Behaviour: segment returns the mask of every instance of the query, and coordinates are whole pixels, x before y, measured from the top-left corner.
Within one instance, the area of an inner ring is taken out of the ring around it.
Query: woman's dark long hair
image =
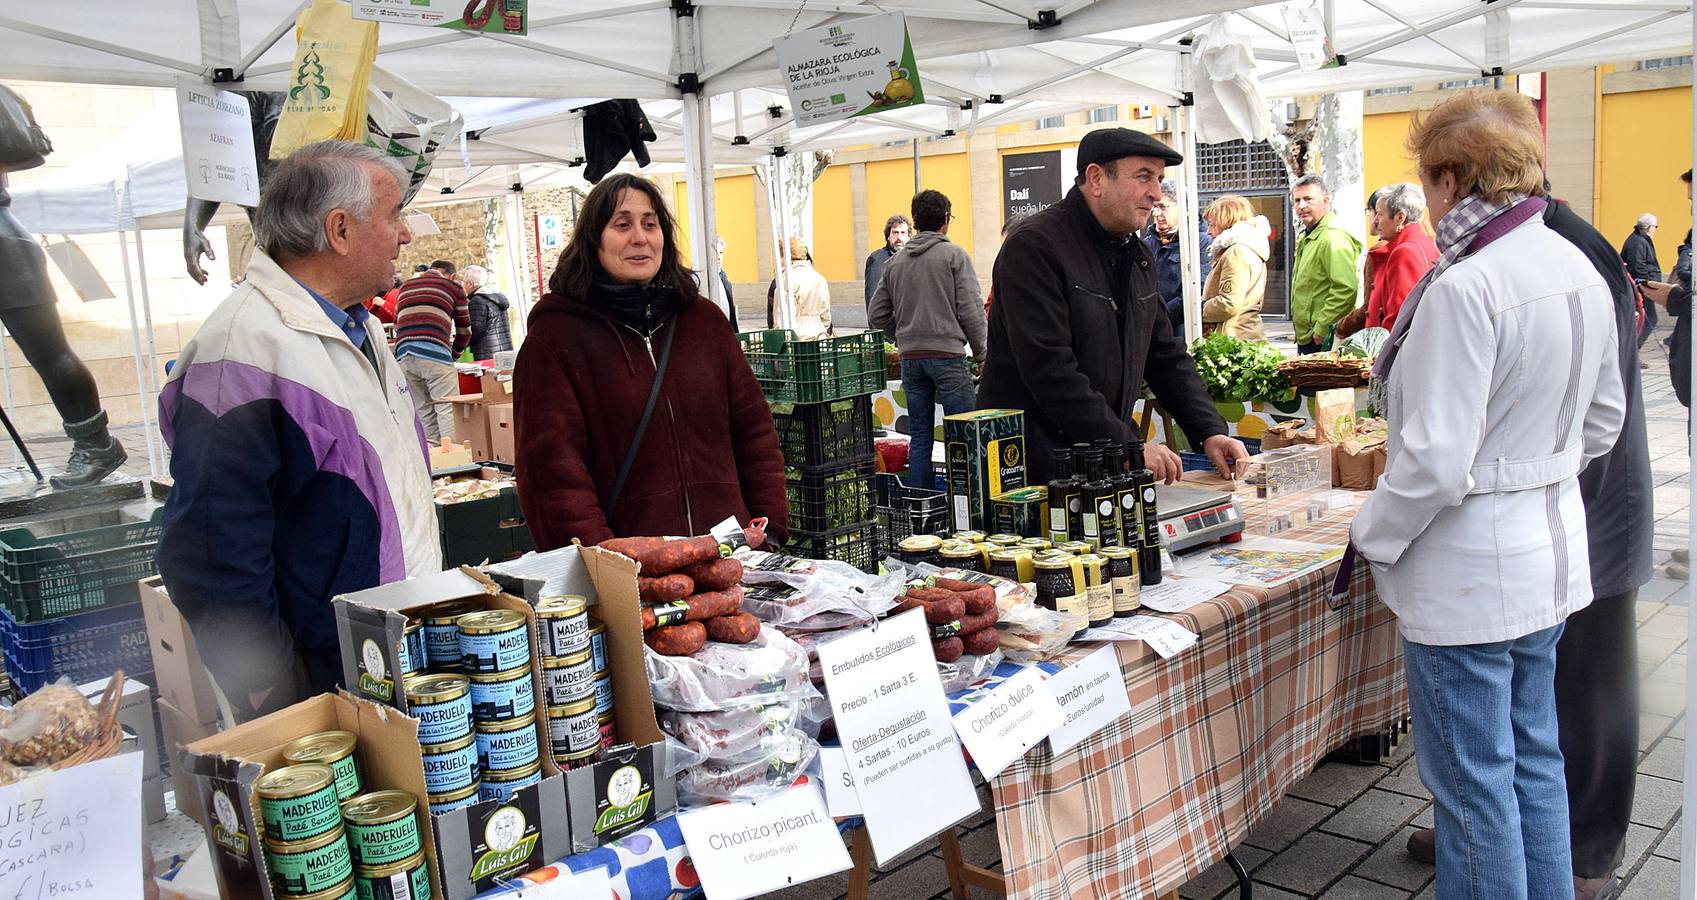
[[[688,299],[697,293],[693,272],[681,263],[676,243],[674,220],[660,190],[646,178],[619,172],[603,180],[589,194],[580,212],[574,233],[562,252],[548,282],[549,292],[573,298],[586,298],[596,275],[603,272],[598,260],[601,235],[616,212],[621,194],[625,189],[639,191],[648,197],[658,217],[663,241],[660,267],[651,284],[676,286]]]

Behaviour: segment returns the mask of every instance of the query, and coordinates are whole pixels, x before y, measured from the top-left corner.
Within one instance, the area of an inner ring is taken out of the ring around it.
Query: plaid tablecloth
[[[1372,595],[1367,567],[1357,567],[1348,608],[1333,612],[1326,603],[1337,568],[1336,564],[1270,590],[1242,587],[1171,617],[1200,635],[1199,645],[1165,662],[1140,642],[1117,643],[1133,712],[1059,757],[1043,741],[992,782],[1008,897],[1117,900],[1150,897],[1177,888],[1226,855],[1322,757],[1354,736],[1377,732],[1408,714],[1396,619]],[[1339,510],[1323,521],[1281,532],[1279,538],[1343,544],[1352,512]],[[1101,645],[1086,643],[1068,653],[1078,659]]]

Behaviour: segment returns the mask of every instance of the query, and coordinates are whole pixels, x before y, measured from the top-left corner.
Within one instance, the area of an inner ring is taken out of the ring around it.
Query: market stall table
[[[1335,563],[1270,590],[1241,586],[1181,613],[1167,615],[1201,636],[1197,646],[1165,661],[1141,642],[1121,642],[1117,648],[1134,711],[1058,757],[1045,741],[991,782],[1008,897],[1116,898],[1153,896],[1176,889],[1228,854],[1325,755],[1359,735],[1382,732],[1409,714],[1395,617],[1373,597],[1367,567],[1358,567],[1345,609],[1332,610],[1327,601],[1337,569]],[[1345,543],[1354,507],[1278,534],[1279,538],[1336,544]],[[1077,644],[1064,659],[1073,663],[1101,645]],[[1250,534],[1261,512],[1250,504]]]

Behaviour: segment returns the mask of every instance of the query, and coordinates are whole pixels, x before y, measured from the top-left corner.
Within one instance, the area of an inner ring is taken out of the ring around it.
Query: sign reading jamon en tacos
[[[865,17],[848,23],[811,29],[781,37],[774,44],[797,127],[890,111],[924,103],[924,94],[903,13],[897,12]]]

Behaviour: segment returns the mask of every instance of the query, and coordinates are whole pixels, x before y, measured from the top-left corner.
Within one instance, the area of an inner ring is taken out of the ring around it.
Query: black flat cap
[[[1168,165],[1177,165],[1183,162],[1183,156],[1157,139],[1145,133],[1122,127],[1114,127],[1101,129],[1087,133],[1080,142],[1077,153],[1077,171],[1081,176],[1091,163],[1100,165],[1129,156],[1139,156],[1160,159]]]

